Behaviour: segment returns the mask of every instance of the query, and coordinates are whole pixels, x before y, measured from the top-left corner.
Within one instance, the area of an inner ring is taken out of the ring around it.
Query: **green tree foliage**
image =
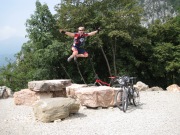
[[[57,31],[58,27],[56,25],[56,21],[55,19],[49,10],[47,5],[46,4],[42,5],[41,4],[38,0],[36,3],[36,10],[33,15],[31,15],[30,19],[29,19],[26,21],[26,25],[27,29],[26,29],[28,34],[27,37],[29,37],[29,38],[34,45],[34,48],[32,49],[43,49],[47,47],[48,45],[52,44],[52,40],[55,39],[59,39],[59,32]]]
[[[149,34],[151,38],[153,49],[153,53],[151,59],[153,63],[152,62],[151,68],[154,70],[151,72],[157,72],[153,74],[158,80],[161,80],[161,85],[168,85],[174,83],[179,84],[180,82],[180,74],[179,76],[180,70],[180,25],[179,16],[177,16],[177,17],[168,21],[164,24],[162,24],[158,21],[153,25],[151,26],[149,30]]]
[[[65,77],[65,74],[61,73],[62,71],[60,70],[62,70],[60,66],[63,60],[63,57],[67,55],[66,46],[61,41],[62,37],[59,32],[56,23],[55,17],[51,14],[46,4],[42,5],[38,0],[36,3],[36,9],[35,13],[31,17],[31,18],[27,20],[26,24],[27,28],[28,36],[30,40],[29,43],[26,44],[25,48],[30,46],[30,50],[29,55],[32,55],[32,59],[31,63],[32,63],[34,68],[33,69],[31,73],[33,74],[32,79],[38,80],[43,79],[55,79],[61,77],[59,76]],[[22,54],[24,53],[22,49]]]

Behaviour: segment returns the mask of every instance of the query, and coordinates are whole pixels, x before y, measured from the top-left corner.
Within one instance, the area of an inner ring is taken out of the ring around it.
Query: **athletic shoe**
[[[75,55],[74,57],[74,61],[77,61],[77,57]]]
[[[69,63],[72,59],[72,58],[71,55],[67,60]]]

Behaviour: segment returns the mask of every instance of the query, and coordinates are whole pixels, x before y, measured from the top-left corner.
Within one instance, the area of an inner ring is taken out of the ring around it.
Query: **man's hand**
[[[97,33],[99,33],[100,29],[101,31],[100,26],[97,30]]]
[[[67,32],[61,29],[59,29],[59,32],[63,34],[64,34],[66,33]]]

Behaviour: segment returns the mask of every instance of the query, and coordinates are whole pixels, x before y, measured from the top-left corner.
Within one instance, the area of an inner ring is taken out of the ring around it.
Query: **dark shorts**
[[[71,46],[74,47],[76,50],[77,48],[78,54],[83,54],[88,53],[82,48],[78,48],[80,47]]]

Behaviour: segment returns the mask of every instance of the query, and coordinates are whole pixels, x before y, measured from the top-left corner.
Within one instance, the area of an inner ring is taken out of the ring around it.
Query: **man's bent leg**
[[[74,58],[75,58],[78,53],[78,50],[76,48],[72,47],[73,54],[72,52],[72,55],[66,60],[69,62]]]
[[[76,57],[88,57],[88,53],[86,52],[83,54],[77,54]]]

